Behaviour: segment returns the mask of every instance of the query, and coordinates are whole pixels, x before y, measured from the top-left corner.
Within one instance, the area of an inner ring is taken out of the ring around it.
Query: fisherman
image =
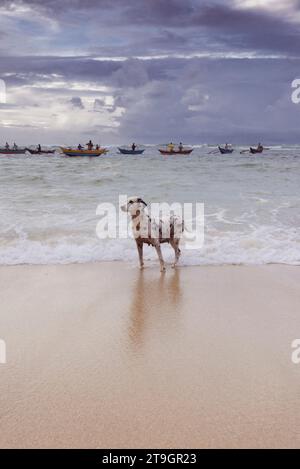
[[[229,149],[229,144],[227,142],[225,145],[225,149]]]
[[[100,148],[98,143],[96,146],[96,147],[97,152]]]
[[[38,144],[37,149],[38,152],[41,152],[42,150],[41,146],[42,145]]]
[[[82,150],[83,148],[81,144],[78,145],[78,150]]]
[[[259,152],[262,152],[263,150],[263,146],[259,141],[257,148],[258,153]]]
[[[18,147],[14,141],[13,149],[16,150],[18,149]]]
[[[183,150],[183,145],[181,141],[178,147],[179,151],[182,152]]]
[[[87,143],[88,150],[91,150],[89,151],[93,150],[94,145],[91,140]]]
[[[132,147],[132,151],[135,151],[136,147],[136,145],[137,144],[133,143],[131,149]]]
[[[8,143],[7,141],[5,147],[7,151],[8,149],[9,151],[10,147]]]
[[[174,148],[174,144],[171,142],[166,146],[168,147],[168,151],[171,152],[173,152]]]

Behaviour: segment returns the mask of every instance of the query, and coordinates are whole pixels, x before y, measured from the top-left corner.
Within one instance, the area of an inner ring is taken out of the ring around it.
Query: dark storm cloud
[[[76,114],[75,137],[88,131],[102,132],[118,141],[130,139],[152,142],[181,139],[193,142],[222,140],[245,141],[250,138],[254,145],[258,140],[295,139],[300,125],[300,107],[291,103],[291,81],[300,75],[300,62],[291,58],[300,56],[299,44],[299,23],[290,21],[292,13],[296,14],[299,3],[285,10],[280,17],[276,9],[240,8],[232,0],[211,2],[198,0],[90,0],[84,1],[30,0],[21,2],[0,2],[0,6],[8,8],[8,15],[0,18],[2,51],[0,77],[5,79],[8,91],[14,94],[15,101],[8,104],[10,110],[28,108],[33,111],[22,115],[24,129],[29,128],[31,121],[46,122],[49,114],[66,117],[66,128],[53,130],[53,142],[66,132],[72,132],[73,119]],[[21,4],[34,10],[16,9]],[[7,118],[8,123],[14,120],[12,112]],[[202,54],[215,58],[198,58]],[[111,60],[123,56],[128,60]],[[276,59],[265,58],[273,55],[281,57]],[[23,125],[12,122],[10,127]],[[80,131],[80,117],[84,120]],[[247,55],[260,58],[246,59]],[[105,113],[109,114],[106,126]],[[52,132],[50,123],[47,132]]]
[[[43,66],[36,57],[31,64],[27,62],[28,70],[38,62],[38,73],[45,77],[54,69],[61,74],[61,80],[72,80],[79,83],[92,82],[102,85],[110,85],[114,102],[108,109],[104,93],[103,97],[95,96],[92,110],[100,115],[105,107],[111,113],[119,107],[126,110],[119,120],[118,141],[126,140],[132,136],[141,141],[156,142],[168,139],[175,140],[180,136],[189,142],[206,141],[211,142],[229,140],[244,142],[249,138],[254,145],[257,139],[266,140],[285,138],[289,140],[295,138],[300,118],[300,108],[291,103],[290,95],[291,91],[290,83],[296,77],[300,67],[300,61],[252,59],[223,59],[219,60],[195,59],[130,60],[123,62],[96,62],[82,74],[87,59],[74,59],[76,67],[72,63],[72,59],[65,61],[55,59],[43,62]],[[68,102],[83,110],[83,94],[71,95]],[[58,96],[66,90],[60,89],[44,90]],[[90,127],[97,133],[100,127],[103,131],[105,127],[100,123]],[[47,83],[57,79],[49,76]],[[43,98],[39,103],[43,107]],[[10,63],[9,70],[14,69]],[[67,67],[73,69],[71,74]],[[31,73],[30,80],[34,79]]]
[[[241,51],[248,50],[264,52],[283,53],[287,55],[300,55],[300,29],[299,24],[293,23],[270,12],[258,10],[244,10],[238,9],[227,2],[218,3],[206,2],[175,2],[156,1],[147,3],[140,2],[138,7],[127,11],[127,17],[133,24],[156,25],[176,28],[177,32],[183,30],[188,37],[184,37],[185,43],[194,46],[192,50],[196,51],[197,47],[210,51],[214,49],[219,51],[226,50]],[[178,51],[178,40],[180,36],[174,33],[174,44]],[[167,41],[161,41],[161,50],[165,49]]]
[[[145,20],[157,22],[158,17],[162,21],[169,20],[179,15],[185,17],[192,14],[196,6],[199,6],[204,3],[202,0],[185,0],[185,3],[181,0],[129,0],[126,2],[122,0],[88,0],[1,0],[0,4],[14,10],[15,5],[31,6],[45,10],[55,16],[59,16],[65,12],[95,10],[100,10],[104,13],[108,11],[113,18],[117,9],[121,9],[125,16],[132,18],[139,19],[145,23]]]
[[[63,2],[56,0],[26,0],[22,1],[4,1],[6,6],[20,4],[31,6],[49,16],[57,19],[62,25],[70,23],[75,29],[79,27],[88,35],[88,29],[92,30],[93,38],[86,46],[88,51],[97,51],[103,54],[120,55],[120,52],[128,55],[178,52],[189,53],[203,52],[242,51],[291,55],[299,55],[299,40],[300,30],[299,23],[292,22],[286,17],[277,15],[275,9],[239,9],[234,2],[229,0],[210,2],[206,0],[130,0],[126,2],[122,0],[84,0],[67,0]],[[290,8],[290,15],[299,11],[299,2]],[[109,33],[110,41],[104,40]]]
[[[124,61],[100,60],[94,60],[93,58],[77,57],[62,58],[56,57],[3,57],[1,60],[1,70],[0,77],[5,78],[7,85],[19,86],[28,85],[37,81],[42,84],[57,80],[57,76],[62,79],[83,82],[87,81],[115,87],[136,87],[155,79],[166,79],[169,72],[177,68],[179,61],[176,59],[166,59],[167,67],[162,67],[162,62],[159,60],[144,61],[136,59],[131,59]]]
[[[110,77],[112,73],[120,68],[121,63],[112,61],[96,61],[90,58],[80,57],[66,57],[62,58],[58,57],[34,57],[27,56],[23,57],[2,57],[1,62],[1,70],[0,77],[4,77],[7,84],[29,84],[37,80],[47,82],[55,79],[56,74],[66,79],[72,79],[101,81],[105,81]]]
[[[258,50],[268,52],[283,52],[289,55],[300,54],[300,29],[299,24],[292,24],[288,21],[272,15],[258,11],[244,11],[235,9],[222,5],[213,5],[211,6],[206,6],[201,10],[199,15],[195,15],[193,19],[193,24],[204,27],[208,30],[210,30],[209,34],[216,39],[219,37],[228,45],[241,50],[247,49]]]
[[[219,60],[196,59],[186,62],[178,60],[176,68],[178,75],[171,81],[153,81],[132,93],[128,92],[119,94],[119,104],[125,106],[128,110],[121,123],[120,131],[126,135],[136,135],[149,141],[158,141],[167,135],[172,141],[180,135],[185,139],[192,142],[203,141],[229,140],[244,142],[251,136],[254,144],[257,138],[264,140],[282,138],[282,134],[292,132],[296,135],[296,129],[299,124],[300,109],[290,102],[290,82],[299,69],[299,60],[288,64],[283,60]],[[164,66],[169,66],[164,61]],[[174,63],[168,63],[173,67]]]

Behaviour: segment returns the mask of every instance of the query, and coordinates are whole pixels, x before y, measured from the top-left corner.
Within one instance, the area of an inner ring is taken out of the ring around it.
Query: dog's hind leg
[[[174,268],[175,268],[178,262],[181,252],[179,248],[179,244],[180,240],[178,239],[172,239],[171,238],[170,243],[173,248],[175,252],[175,260],[173,265],[171,266]]]
[[[160,268],[161,272],[164,272],[166,270],[165,267],[165,266],[161,250],[160,244],[158,242],[156,245],[155,243],[155,248],[157,252],[160,263]]]
[[[136,242],[139,256],[140,268],[141,269],[143,269],[144,265],[143,258],[143,244],[144,243],[136,241],[138,242]]]

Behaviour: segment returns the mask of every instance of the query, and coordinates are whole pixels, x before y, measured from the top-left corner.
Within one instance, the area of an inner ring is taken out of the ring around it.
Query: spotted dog
[[[179,246],[181,235],[184,230],[184,222],[179,216],[172,215],[166,219],[159,219],[158,222],[149,216],[146,209],[147,205],[140,197],[130,197],[125,205],[120,208],[124,211],[128,212],[132,220],[132,228],[138,251],[140,264],[140,268],[142,269],[144,265],[143,258],[143,244],[145,243],[152,246],[156,249],[160,263],[160,268],[161,272],[165,271],[165,265],[162,254],[160,245],[163,243],[168,243],[173,247],[175,254],[175,259],[173,267],[176,267],[181,253]]]

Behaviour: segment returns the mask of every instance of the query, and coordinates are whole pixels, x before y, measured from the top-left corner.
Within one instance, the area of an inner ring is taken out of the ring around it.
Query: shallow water
[[[118,203],[119,194],[138,195],[148,202],[199,202],[205,205],[205,241],[202,249],[192,250],[183,249],[182,264],[256,264],[273,263],[300,264],[300,146],[290,146],[274,147],[260,155],[241,154],[237,151],[231,155],[212,154],[212,148],[205,146],[196,146],[191,156],[162,157],[156,147],[148,146],[143,156],[120,156],[115,147],[110,147],[110,153],[102,157],[91,159],[81,158],[75,159],[59,156],[0,156],[0,264],[18,264],[29,263],[38,264],[84,262],[107,260],[131,260],[136,262],[136,249],[131,239],[98,240],[96,233],[96,227],[99,220],[96,210],[99,203],[106,202]],[[169,262],[174,255],[168,246],[164,246],[165,257]],[[155,260],[155,254],[151,248],[146,248],[144,257]]]

